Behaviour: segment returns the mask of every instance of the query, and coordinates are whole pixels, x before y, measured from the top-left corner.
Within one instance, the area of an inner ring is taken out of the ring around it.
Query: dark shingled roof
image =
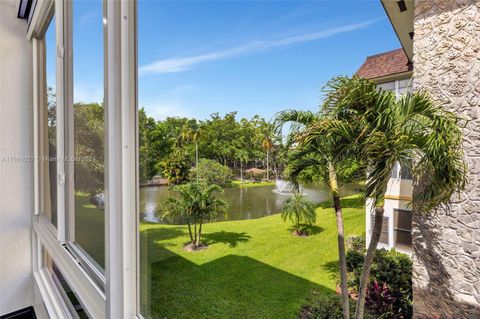
[[[409,71],[412,71],[413,67],[412,63],[408,59],[402,48],[394,50],[374,55],[367,57],[366,61],[361,66],[356,73],[356,75],[369,79],[373,79],[390,75],[392,75]]]

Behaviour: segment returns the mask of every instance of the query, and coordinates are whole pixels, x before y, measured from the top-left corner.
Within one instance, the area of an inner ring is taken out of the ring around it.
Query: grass
[[[317,209],[317,224],[311,228],[313,234],[305,238],[292,236],[289,224],[284,223],[278,214],[251,220],[217,222],[204,225],[204,239],[209,245],[208,250],[191,253],[183,251],[183,246],[188,240],[188,232],[185,226],[141,223],[140,228],[141,304],[145,318],[180,319],[213,318],[296,318],[300,308],[312,294],[326,294],[334,292],[337,279],[337,251],[335,217],[330,203],[324,202]],[[104,212],[90,204],[86,195],[76,194],[76,240],[100,265],[104,266]],[[364,202],[359,196],[350,196],[343,199],[346,234],[362,234],[365,230],[365,217]]]
[[[277,182],[273,181],[269,181],[253,182],[245,182],[244,180],[243,184],[241,181],[237,180],[231,182],[234,186],[243,187],[249,187],[268,186],[275,186]]]
[[[105,264],[105,217],[103,209],[98,208],[89,202],[88,194],[78,193],[75,196],[75,241],[83,249],[103,268]]]
[[[153,318],[296,318],[301,306],[306,302],[305,298],[315,294],[333,293],[337,282],[337,272],[336,263],[338,259],[335,217],[332,208],[325,204],[317,208],[317,223],[313,229],[315,234],[305,238],[293,236],[289,230],[289,225],[284,223],[278,214],[252,220],[230,221],[211,223],[204,226],[204,240],[210,245],[207,250],[190,253],[184,251],[183,246],[188,240],[188,232],[185,226],[177,225],[142,224],[140,228],[141,252],[141,284],[142,305],[144,316]],[[365,230],[365,220],[364,201],[356,195],[343,199],[346,234],[362,234]]]

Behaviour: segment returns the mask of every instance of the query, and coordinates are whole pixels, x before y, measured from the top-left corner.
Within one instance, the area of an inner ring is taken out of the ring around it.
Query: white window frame
[[[51,10],[55,9],[57,49],[56,69],[57,119],[57,176],[59,180],[57,190],[57,230],[52,232],[52,224],[41,212],[42,190],[39,162],[34,165],[35,199],[32,238],[34,248],[32,252],[34,277],[51,318],[66,318],[68,310],[74,316],[61,299],[61,294],[55,292],[58,288],[47,274],[42,255],[42,249],[46,250],[91,318],[141,318],[139,313],[138,246],[139,231],[137,214],[138,196],[137,78],[137,1],[104,1],[104,53],[105,75],[106,143],[105,170],[106,261],[105,273],[98,272],[83,252],[74,245],[74,212],[72,208],[73,174],[73,165],[64,161],[65,156],[73,155],[72,133],[73,115],[72,29],[71,2],[58,0],[38,0],[27,35],[33,46],[34,122],[34,154],[36,158],[40,155],[42,107],[45,95],[44,41],[41,40],[51,17]]]

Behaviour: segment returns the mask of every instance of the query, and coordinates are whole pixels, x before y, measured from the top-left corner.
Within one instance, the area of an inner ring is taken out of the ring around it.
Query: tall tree
[[[193,142],[195,146],[195,168],[198,169],[199,156],[198,149],[198,141],[201,135],[201,129],[198,125],[196,121],[192,121],[186,122],[181,131],[180,138],[185,142]],[[198,181],[198,173],[197,175],[197,183]]]
[[[374,255],[380,236],[383,218],[385,194],[392,170],[396,163],[411,170],[415,178],[421,181],[421,189],[413,194],[412,204],[420,213],[427,213],[439,205],[447,204],[454,193],[464,188],[466,181],[466,166],[463,159],[462,136],[459,124],[461,119],[430,99],[427,93],[419,92],[412,94],[408,93],[397,99],[391,91],[377,90],[376,83],[356,77],[350,78],[340,77],[332,80],[326,102],[326,111],[329,116],[338,120],[337,131],[345,137],[350,138],[352,146],[361,145],[356,150],[357,154],[366,164],[369,170],[364,194],[374,200],[374,223],[372,236],[365,258],[360,283],[355,318],[363,318],[366,290]]]
[[[240,165],[240,177],[242,184],[243,182],[243,164],[247,162],[248,160],[248,152],[242,149],[238,149],[236,153],[236,159],[239,161]]]
[[[277,130],[280,131],[285,123],[291,123],[290,132],[287,143],[292,146],[288,159],[287,172],[290,179],[298,189],[298,182],[304,172],[310,169],[316,169],[320,174],[319,178],[325,180],[329,186],[334,205],[334,210],[336,218],[337,232],[337,238],[339,257],[340,281],[343,301],[342,306],[344,318],[349,319],[349,299],[347,283],[347,272],[343,218],[342,207],[341,207],[338,176],[337,170],[345,163],[349,164],[352,154],[351,152],[347,152],[347,148],[350,144],[348,139],[344,139],[340,135],[336,135],[328,129],[333,127],[331,121],[320,113],[315,113],[307,111],[300,111],[291,110],[278,113],[276,117]],[[313,126],[317,128],[322,128],[321,136],[319,131],[315,132],[315,136],[310,135],[310,128]],[[323,174],[319,172],[328,172],[328,174]]]

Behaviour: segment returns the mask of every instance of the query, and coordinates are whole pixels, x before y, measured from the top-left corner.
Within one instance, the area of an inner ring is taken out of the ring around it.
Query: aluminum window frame
[[[91,318],[141,318],[139,305],[138,254],[139,249],[138,190],[137,82],[137,1],[104,1],[104,76],[106,120],[105,193],[106,238],[105,245],[106,262],[105,274],[100,274],[84,252],[74,245],[74,212],[71,208],[73,184],[72,166],[63,160],[72,153],[73,95],[71,2],[58,0],[38,0],[27,33],[27,39],[32,41],[33,53],[34,133],[34,154],[37,159],[40,152],[40,144],[44,136],[41,131],[42,107],[45,94],[45,81],[44,44],[42,40],[54,7],[56,23],[57,148],[57,177],[61,180],[57,184],[57,232],[52,231],[52,223],[42,214],[41,207],[42,188],[39,162],[34,163],[34,187],[35,191],[32,236],[33,273],[49,315],[53,318],[68,318],[61,294],[55,293],[56,285],[47,275],[43,262],[42,250],[46,250]]]

